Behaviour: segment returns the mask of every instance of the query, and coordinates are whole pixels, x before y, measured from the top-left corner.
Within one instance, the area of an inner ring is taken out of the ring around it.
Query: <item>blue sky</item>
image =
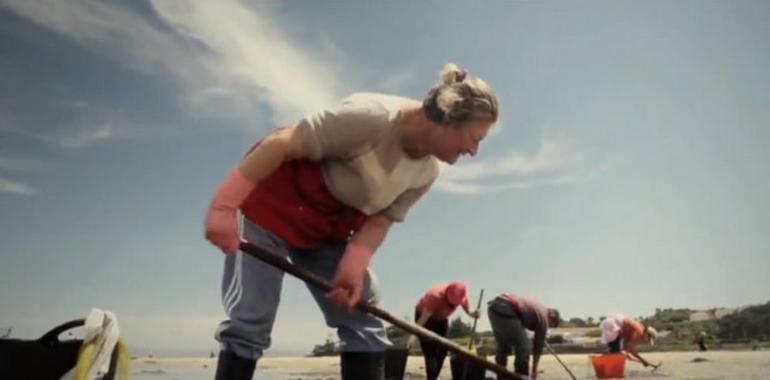
[[[405,316],[424,290],[436,282],[465,279],[474,295],[484,287],[487,297],[506,291],[532,296],[572,317],[600,316],[614,311],[647,316],[657,307],[737,306],[768,301],[770,250],[770,152],[766,146],[770,138],[770,6],[767,2],[725,1],[487,2],[484,6],[458,1],[390,2],[118,1],[0,1],[0,327],[13,326],[17,336],[34,337],[60,321],[81,316],[94,306],[117,311],[125,335],[134,346],[159,352],[210,350],[216,347],[211,334],[223,314],[218,294],[223,256],[202,239],[202,218],[214,189],[252,143],[276,125],[285,125],[354,91],[382,91],[419,99],[435,83],[442,64],[453,61],[493,85],[501,100],[502,120],[476,157],[443,169],[438,184],[392,232],[375,261],[386,309]],[[287,277],[274,336],[275,353],[305,353],[330,332],[304,286]]]

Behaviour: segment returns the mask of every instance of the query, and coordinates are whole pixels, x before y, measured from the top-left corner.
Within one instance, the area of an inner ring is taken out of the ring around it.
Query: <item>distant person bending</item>
[[[654,346],[654,340],[657,336],[657,332],[654,328],[644,324],[630,317],[620,314],[614,314],[606,318],[600,325],[602,336],[602,343],[607,344],[610,353],[618,353],[625,351],[626,356],[631,360],[637,360],[642,363],[645,367],[651,366],[657,368],[660,364],[654,365],[649,362],[638,354],[637,345],[641,343],[648,343]]]
[[[467,289],[465,284],[461,282],[451,282],[434,286],[428,290],[418,302],[415,311],[415,320],[418,324],[443,337],[447,337],[449,323],[448,319],[454,312],[458,306],[462,307],[466,314],[474,318],[478,318],[479,310],[470,311],[467,294]],[[425,362],[426,376],[428,380],[437,380],[447,353],[445,348],[429,340],[420,338],[420,343]]]
[[[704,352],[708,350],[708,348],[706,344],[706,341],[707,335],[705,331],[701,331],[698,336],[696,340],[700,352]]]
[[[537,379],[539,361],[545,344],[546,335],[548,327],[558,327],[560,320],[560,315],[557,309],[547,309],[537,301],[521,296],[510,294],[502,294],[488,303],[488,315],[497,346],[496,363],[502,366],[507,366],[507,357],[513,352],[515,354],[514,369],[517,374],[529,376],[533,379]],[[534,331],[534,341],[532,345],[525,330]],[[531,376],[529,370],[529,355],[533,355]],[[498,379],[503,378],[498,375]]]

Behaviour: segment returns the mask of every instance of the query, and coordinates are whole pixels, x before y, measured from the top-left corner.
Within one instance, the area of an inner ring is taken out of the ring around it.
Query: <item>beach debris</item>
[[[161,369],[144,369],[138,372],[141,374],[165,374],[166,372],[165,370]]]
[[[655,371],[633,370],[629,370],[626,378],[664,378],[671,377],[671,374],[661,371]]]
[[[696,357],[694,358],[693,359],[689,361],[693,363],[709,362],[712,361],[706,358],[700,357]]]

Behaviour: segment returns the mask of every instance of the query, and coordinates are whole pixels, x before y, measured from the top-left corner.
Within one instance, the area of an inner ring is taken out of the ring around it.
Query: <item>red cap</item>
[[[455,306],[463,305],[467,303],[467,293],[465,284],[458,282],[452,282],[447,286],[446,291],[446,297],[449,303]]]

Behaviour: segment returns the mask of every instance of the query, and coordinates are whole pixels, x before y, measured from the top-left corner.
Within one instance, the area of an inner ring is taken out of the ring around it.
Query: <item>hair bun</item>
[[[445,65],[440,74],[441,82],[447,85],[454,83],[463,81],[467,76],[467,71],[459,68],[458,66],[452,63],[449,63]]]
[[[471,119],[482,119],[496,122],[498,115],[498,103],[497,98],[492,89],[482,80],[476,77],[468,77],[468,72],[449,62],[441,69],[440,76],[441,82],[431,89],[423,101],[423,109],[431,121],[442,124],[450,124],[461,123]]]

